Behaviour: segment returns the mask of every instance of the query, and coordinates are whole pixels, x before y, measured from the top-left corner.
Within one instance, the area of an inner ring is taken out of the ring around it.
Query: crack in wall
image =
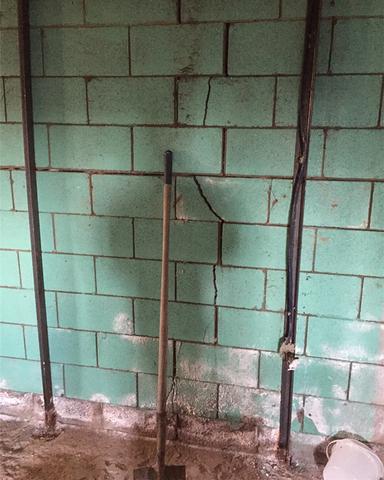
[[[182,342],[181,342],[177,352],[176,350],[176,342],[174,342],[173,353],[173,365],[172,380],[171,387],[167,395],[166,403],[171,397],[171,411],[174,413],[177,394],[177,359],[182,347]]]
[[[211,91],[211,85],[212,77],[209,77],[208,80],[208,88],[206,97],[205,101],[205,105],[203,121],[203,126],[206,126],[206,122],[208,111],[208,107]]]
[[[218,292],[217,279],[217,265],[213,265],[213,276],[214,294],[214,304],[216,307],[217,303]]]
[[[201,185],[197,179],[197,177],[195,176],[193,176],[194,181],[197,187],[200,194],[208,208],[214,216],[222,222],[225,223],[225,220],[218,214],[209,201],[203,190]]]

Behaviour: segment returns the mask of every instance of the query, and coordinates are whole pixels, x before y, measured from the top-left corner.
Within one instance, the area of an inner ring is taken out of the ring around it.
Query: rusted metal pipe
[[[294,176],[288,226],[286,258],[287,268],[286,297],[286,303],[284,329],[284,336],[281,343],[280,352],[283,358],[282,365],[280,415],[279,448],[287,453],[289,448],[292,414],[294,371],[291,366],[295,356],[295,351],[300,265],[303,225],[305,194],[305,184],[307,169],[310,139],[310,133],[313,107],[317,51],[319,34],[321,10],[321,0],[308,0],[301,81],[298,114],[298,119],[295,154]]]
[[[41,247],[41,241],[36,173],[34,139],[31,71],[31,55],[29,13],[29,0],[18,0],[18,23],[21,93],[24,151],[29,220],[35,298],[42,379],[45,414],[45,424],[47,431],[55,430],[56,417],[53,399],[51,368],[48,335],[46,307]]]

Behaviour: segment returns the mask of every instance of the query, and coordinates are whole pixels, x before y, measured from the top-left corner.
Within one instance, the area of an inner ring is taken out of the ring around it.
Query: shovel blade
[[[170,465],[165,467],[165,480],[186,480],[186,471],[185,466],[181,465]],[[150,467],[145,467],[134,470],[134,480],[158,480],[158,475],[155,469]]]
[[[134,470],[134,480],[157,480],[158,477],[155,469],[150,467],[142,467],[144,468],[139,468]]]
[[[186,469],[184,465],[169,465],[165,467],[165,480],[186,480]]]

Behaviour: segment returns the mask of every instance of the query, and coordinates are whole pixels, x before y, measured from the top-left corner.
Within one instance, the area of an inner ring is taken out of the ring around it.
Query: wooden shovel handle
[[[159,343],[158,368],[157,416],[157,458],[159,479],[164,479],[165,461],[166,433],[167,427],[166,407],[167,395],[167,364],[168,342],[168,296],[169,250],[170,216],[172,185],[172,152],[166,150],[164,160],[165,164],[164,173],[163,200],[163,216],[162,229],[163,233],[162,242],[162,260],[161,281],[160,304]]]

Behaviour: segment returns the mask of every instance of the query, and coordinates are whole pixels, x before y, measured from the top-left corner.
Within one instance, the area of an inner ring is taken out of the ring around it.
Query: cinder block
[[[10,172],[6,171],[0,171],[0,210],[12,210],[13,206],[12,194],[11,187],[11,179]]]
[[[217,296],[216,301],[217,305],[236,307],[241,308],[258,309],[262,308],[264,297],[264,291],[265,275],[261,270],[238,268],[216,267],[216,276]]]
[[[138,373],[137,377],[138,387],[138,402],[139,408],[144,409],[156,409],[157,393],[157,382],[158,378],[157,375],[150,374]],[[168,389],[167,393],[168,405],[170,406],[172,399],[172,395],[170,394],[172,387],[172,378],[167,378]]]
[[[67,76],[117,76],[129,74],[128,42],[128,28],[123,28],[100,27],[89,29],[70,28],[48,29],[44,31],[44,63],[46,75]]]
[[[217,417],[217,385],[211,383],[197,382],[177,379],[174,401],[174,406],[177,412],[195,416],[200,416],[213,419]]]
[[[268,270],[267,273],[266,298],[266,306],[267,310],[278,311],[283,312],[285,308],[285,304],[286,278],[285,271],[273,270]]]
[[[214,307],[205,305],[197,305],[182,303],[175,303],[171,302],[169,305],[169,337],[174,339],[196,341],[211,343],[214,339]],[[135,333],[138,335],[158,337],[159,333],[159,315],[160,309],[159,302],[150,300],[135,300]]]
[[[49,131],[50,137],[51,159],[52,166],[58,168],[71,168],[103,170],[131,170],[132,166],[131,155],[131,132],[129,128],[123,127],[69,126],[58,125],[50,127]]]
[[[381,114],[381,118],[379,118],[379,122],[381,126],[384,126],[384,109],[382,109]],[[384,92],[383,90],[381,103],[383,106],[384,102]]]
[[[95,333],[57,328],[50,328],[49,333],[50,353],[52,362],[77,364],[78,365],[83,365],[96,366],[96,342]],[[35,360],[39,360],[39,351],[37,331],[37,327],[27,326],[25,329],[25,335],[27,354],[27,359]]]
[[[102,217],[78,215],[55,215],[54,219],[55,227],[56,246],[57,250],[66,253],[89,254],[122,257],[131,257],[133,254],[133,235],[132,220],[124,218]]]
[[[382,159],[382,153],[384,150],[384,132],[380,130],[330,130],[328,133],[325,159],[324,172],[326,176],[342,178],[371,178],[384,179],[384,165]]]
[[[228,384],[251,387],[258,387],[258,372],[259,352],[250,350],[244,350],[232,348],[184,343],[178,344],[177,367],[177,375],[182,378],[197,381],[204,381],[213,383]]]
[[[273,179],[271,183],[270,202],[270,210],[269,223],[276,224],[282,224],[287,225],[289,218],[289,210],[291,201],[292,193],[292,180]]]
[[[101,427],[101,411],[105,415],[106,405],[104,405],[102,411],[99,404],[83,401],[63,397],[55,399],[55,408],[60,422],[65,424],[74,425],[88,425],[92,424],[95,427]]]
[[[0,27],[17,27],[18,25],[17,8],[17,4],[15,0],[2,0],[1,9]]]
[[[93,257],[89,256],[74,255],[54,254],[47,253],[43,255],[43,261],[45,288],[48,290],[54,290],[84,293],[95,293],[95,287]],[[23,286],[26,288],[33,288],[32,271],[32,265],[30,253],[24,252],[20,252],[20,263]]]
[[[102,79],[94,79],[88,83],[90,123],[127,125],[146,124],[154,125],[161,124],[172,124],[174,120],[173,91],[174,87],[173,80],[169,78],[124,78]]]
[[[378,109],[381,85],[379,77],[365,75],[357,76],[339,75],[341,76],[322,76],[317,78],[315,89],[316,93],[313,116],[313,126],[322,127],[374,127],[377,123]],[[276,110],[276,123],[280,126],[295,126],[297,121],[297,115],[299,78],[292,77],[278,78],[278,84]],[[370,92],[368,96],[365,92]]]
[[[129,372],[123,372],[89,367],[70,365],[65,365],[66,396],[99,402],[117,404],[129,406],[136,406],[136,375]]]
[[[3,81],[0,85],[0,120],[1,122],[5,122],[6,120],[5,103],[6,103],[4,86]],[[0,131],[0,136],[2,133],[0,129]]]
[[[311,314],[353,319],[357,318],[358,313],[361,288],[361,279],[356,277],[338,275],[312,274],[301,274],[299,294],[299,311],[303,314]]]
[[[0,248],[13,249],[19,249],[26,250],[30,249],[30,244],[29,221],[27,212],[9,211],[2,211],[0,217],[0,229],[1,233],[0,238]],[[40,225],[41,231],[42,249],[45,251],[49,251],[53,250],[53,232],[51,219],[49,215],[45,214],[40,214]]]
[[[8,287],[20,287],[19,268],[18,263],[17,252],[13,251],[0,250],[0,285]],[[2,318],[3,316],[1,314],[1,320],[6,322],[6,318]]]
[[[221,172],[222,152],[222,134],[221,129],[185,128],[150,127],[134,128],[134,162],[136,171],[157,172],[163,172],[163,152],[170,149],[173,153],[173,168],[175,172],[216,174]]]
[[[207,2],[203,0],[182,0],[181,5],[181,16],[183,22],[216,21],[228,22],[277,18],[279,13],[279,9],[278,0],[272,0],[268,1],[262,0],[255,0],[251,2],[247,0],[239,0],[235,3],[230,0],[217,0],[214,2]]]
[[[132,27],[131,32],[132,75],[182,75],[195,74],[206,75],[221,74],[223,70],[223,38],[224,30],[222,24],[191,24],[187,25],[157,26]]]
[[[20,166],[24,165],[23,137],[22,136],[22,126],[18,124],[0,124],[0,165],[5,166]],[[48,166],[48,144],[46,127],[42,125],[34,125],[35,145],[36,165],[40,167],[44,166]]]
[[[283,321],[282,315],[278,313],[250,311],[228,308],[219,308],[219,343],[220,345],[244,348],[259,349],[277,351],[279,342],[282,335]]]
[[[13,124],[0,124],[0,165],[15,166],[23,165],[24,161],[23,143],[22,134],[22,130],[21,125]]]
[[[384,236],[378,232],[349,231],[345,230],[320,230],[318,234],[317,250],[316,257],[315,270],[321,272],[329,272],[362,275],[384,276],[384,266],[381,260],[384,249]]]
[[[337,3],[333,0],[326,0],[322,2],[322,17],[351,17],[358,16],[362,17],[367,16],[379,16],[384,14],[384,7],[374,0],[368,0],[362,3],[358,0],[338,0]],[[283,0],[282,5],[282,18],[305,18],[307,4],[306,0]]]
[[[78,25],[83,23],[83,4],[82,0],[73,0],[64,2],[59,0],[31,0],[30,13],[31,25],[36,26],[42,26],[53,25],[57,26],[74,24]]]
[[[216,223],[198,222],[188,222],[176,221],[171,223],[170,240],[170,260],[200,262],[215,263],[217,259],[217,245],[218,229]],[[162,224],[161,220],[135,219],[135,255],[137,258],[160,259],[161,255]]]
[[[282,21],[280,22],[261,22],[245,24],[236,24],[230,27],[229,44],[229,74],[234,75],[263,75],[286,74],[299,74],[301,70],[304,33],[304,21],[292,21],[286,22]]]
[[[134,217],[162,218],[162,203],[161,205],[163,183],[161,178],[153,176],[94,175],[92,178],[93,186],[93,204],[96,215],[110,215]]]
[[[161,262],[157,261],[104,258],[96,258],[96,272],[98,293],[105,294],[157,299],[160,293],[160,280]],[[174,281],[173,276],[170,276],[170,284],[169,286],[170,300],[174,299]]]
[[[91,213],[89,182],[89,177],[85,174],[81,173],[63,172],[38,172],[37,179],[38,185],[39,207],[41,212],[70,213],[79,213],[77,214]],[[13,172],[15,205],[16,209],[21,210],[27,210],[26,180],[24,172]]]
[[[384,330],[384,325],[371,322],[361,322],[313,317],[309,319],[307,346],[307,354],[311,356],[321,357],[360,362],[367,362],[384,363],[384,354],[381,347]]]
[[[358,0],[338,0],[336,3],[332,0],[325,0],[323,7],[323,15],[332,16],[341,16],[345,17],[354,16],[367,16],[384,15],[384,7],[381,3],[374,0],[367,0],[362,3]]]
[[[18,39],[17,30],[2,30],[0,33],[0,46],[1,50],[0,65],[0,76],[15,76],[19,75],[20,71],[19,65],[18,44]]]
[[[190,125],[227,126],[272,126],[274,83],[274,78],[231,77],[227,78],[214,78],[204,78],[182,79],[179,84],[179,123]],[[249,105],[254,106],[250,110]]]
[[[305,18],[307,9],[307,4],[306,0],[282,0],[282,18]]]
[[[382,50],[382,46],[384,42],[384,23],[382,19],[349,19],[345,20],[338,20],[335,26],[331,69],[333,73],[380,73],[384,71],[384,55],[377,54]],[[384,13],[384,7],[381,12]]]
[[[64,78],[56,77],[54,78],[34,78],[32,84],[33,88],[34,108],[34,119],[36,122],[57,123],[77,123],[82,124],[87,123],[86,92],[84,79],[78,78]]]
[[[316,84],[316,96],[314,104],[313,121],[314,126],[368,127],[377,125],[378,108],[380,95],[380,77],[370,76],[349,76],[318,77]]]
[[[21,325],[15,325],[0,323],[0,356],[17,357],[21,358],[25,358],[25,354],[23,334],[23,329]]]
[[[361,318],[368,320],[379,321],[384,322],[384,279],[374,278],[364,278],[364,282],[363,291],[361,313]]]
[[[2,387],[13,391],[24,392],[42,393],[41,367],[40,362],[13,358],[0,358],[0,378],[2,378]],[[57,364],[52,364],[51,367],[54,395],[62,395],[64,391],[62,366]]]
[[[346,399],[347,394],[350,363],[320,359],[312,359],[301,355],[298,360],[297,366],[295,367],[294,388],[295,393],[315,396],[336,398],[341,399]],[[279,354],[267,352],[261,352],[260,365],[260,387],[269,390],[280,390],[281,380],[281,368],[282,360]]]
[[[279,312],[284,312],[285,308],[286,284],[286,272],[277,270],[267,270],[267,284],[266,305],[266,309]],[[297,353],[301,353],[304,349],[305,338],[306,334],[306,317],[299,314],[298,316],[297,337]],[[301,278],[306,275],[303,272]],[[304,291],[299,289],[299,296],[301,291]]]
[[[268,195],[271,181],[258,179],[206,177],[195,178],[181,178],[177,180],[177,218],[183,220],[206,220],[217,221],[218,217],[226,221],[233,222],[262,223],[267,221],[268,205]]]
[[[328,226],[348,228],[358,228],[363,229],[368,227],[368,220],[371,186],[369,183],[360,183],[354,182],[352,189],[350,182],[346,182],[308,181],[306,188],[306,195],[304,221],[305,225],[322,226]]]
[[[369,191],[370,185],[362,183],[356,183],[356,191],[351,193],[349,183],[345,182],[337,182],[317,181],[307,180],[306,187],[305,224],[311,226],[335,226],[347,228],[366,228],[368,215]],[[284,180],[274,179],[272,182],[270,208],[270,216],[269,223],[276,224],[288,224],[289,216],[289,211],[292,193],[292,180]],[[346,202],[351,194],[351,201],[355,203],[355,211],[348,208],[351,204]]]
[[[384,229],[384,214],[383,216],[384,208],[384,184],[376,183],[374,187],[373,201],[371,221],[371,228],[380,229]]]
[[[363,364],[353,364],[351,373],[350,400],[366,403],[370,403],[378,405],[384,405],[384,399],[383,395],[384,387],[384,366],[379,366]]]
[[[5,76],[16,76],[20,75],[20,65],[18,43],[18,34],[17,29],[0,30],[0,47],[1,51],[0,64],[0,75]],[[42,75],[42,56],[40,32],[32,29],[30,36],[31,42],[31,63],[32,75]],[[1,13],[3,17],[3,1],[1,7]]]
[[[0,321],[8,323],[36,324],[36,311],[34,290],[7,288],[0,288]],[[54,292],[46,292],[45,296],[47,315],[47,321],[49,326],[57,326],[56,300]],[[18,276],[18,265],[11,270]]]
[[[158,349],[158,341],[154,339],[145,337],[122,335],[118,335],[102,333],[98,335],[99,361],[100,367],[109,368],[114,368],[122,370],[129,370],[134,372],[151,373],[157,373]],[[171,375],[173,366],[172,364],[171,343],[169,343],[168,356],[168,374]]]
[[[280,395],[276,392],[267,391],[234,386],[222,385],[219,391],[219,418],[228,419],[238,421],[243,417],[256,417],[263,421],[263,426],[274,427],[278,427],[279,423],[280,399]],[[294,413],[302,408],[303,401],[301,396],[295,396],[293,404]],[[300,426],[293,413],[292,426],[293,430],[297,431]]]
[[[133,334],[133,321],[132,300],[127,298],[97,295],[72,294],[71,293],[57,293],[58,304],[59,326],[65,328],[69,328],[110,332],[114,333],[129,334]]]
[[[371,442],[381,442],[384,436],[384,409],[377,406],[331,399],[326,399],[311,397],[306,398],[305,407],[304,432],[327,435],[331,435],[339,431],[346,431],[350,433],[356,434]]]
[[[35,154],[35,159],[37,167],[46,167],[49,165],[48,142],[48,136],[47,129],[46,125],[34,125]],[[24,156],[23,158],[23,164],[24,162]]]
[[[192,445],[197,445],[201,447],[216,448],[223,450],[228,448],[236,450],[236,452],[241,452],[254,454],[259,452],[259,435],[262,431],[259,429],[257,419],[246,419],[240,424],[235,425],[224,420],[210,419],[208,422],[205,418],[201,418],[194,416],[179,416],[177,437],[180,442]]]
[[[227,133],[227,147],[226,170],[227,174],[262,175],[260,176],[275,175],[292,175],[293,168],[295,137],[296,133],[294,129],[288,130],[284,130],[264,129],[260,130],[238,129],[230,129]]]
[[[183,263],[178,263],[176,272],[177,280],[177,300],[195,303],[208,304],[213,305],[215,295],[213,269],[212,265],[193,264]]]
[[[223,235],[223,264],[234,266],[241,266],[265,268],[285,268],[285,249],[286,231],[285,227],[278,227],[240,224],[224,224]]]
[[[6,110],[6,120],[9,122],[22,122],[21,107],[21,97],[20,82],[19,78],[5,78],[4,80],[5,110],[3,110],[3,120],[5,120],[5,112]]]
[[[86,12],[86,23],[97,24],[134,24],[171,23],[176,22],[176,6],[173,0],[157,0],[155,3],[150,0],[109,0],[108,8],[105,8],[104,0],[85,0]]]

